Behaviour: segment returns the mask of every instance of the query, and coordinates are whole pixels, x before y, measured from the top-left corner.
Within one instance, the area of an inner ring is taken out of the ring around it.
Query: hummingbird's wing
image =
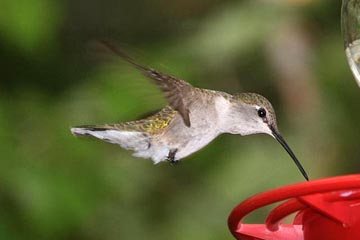
[[[174,109],[179,112],[186,126],[190,127],[191,125],[189,115],[189,107],[188,107],[191,102],[189,100],[193,92],[193,87],[187,82],[169,75],[165,74],[153,69],[145,67],[139,64],[123,52],[115,45],[107,41],[99,41],[117,55],[138,69],[155,82],[163,92],[168,101],[170,106]]]

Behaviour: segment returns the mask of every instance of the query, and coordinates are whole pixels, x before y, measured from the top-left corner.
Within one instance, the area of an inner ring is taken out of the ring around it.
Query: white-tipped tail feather
[[[75,127],[70,129],[74,136],[92,136],[107,142],[120,145],[123,149],[134,151],[134,156],[139,157],[146,158],[150,158],[155,162],[153,163],[158,163],[166,159],[169,149],[165,147],[152,146],[151,141],[151,137],[145,133],[133,131],[124,131],[112,129],[107,129],[99,127]]]
[[[71,132],[76,136],[92,136],[110,143],[117,144],[124,148],[128,150],[136,151],[143,151],[149,148],[151,144],[150,145],[150,140],[149,136],[140,132],[130,131],[123,131],[112,129],[97,128],[87,127],[82,128],[81,126],[76,128],[71,128]]]

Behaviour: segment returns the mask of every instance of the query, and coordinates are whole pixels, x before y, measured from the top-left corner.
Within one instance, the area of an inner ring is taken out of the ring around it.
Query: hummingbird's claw
[[[174,166],[180,164],[180,161],[178,160],[173,160],[175,161],[168,160],[170,165],[170,166]]]
[[[170,164],[171,165],[175,165],[179,163],[180,162],[179,160],[175,160],[175,156],[178,150],[179,149],[173,149],[171,150],[170,150],[166,159]]]

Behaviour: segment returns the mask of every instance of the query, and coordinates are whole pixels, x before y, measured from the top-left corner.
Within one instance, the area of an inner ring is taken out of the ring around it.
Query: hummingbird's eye
[[[264,108],[260,108],[259,107],[258,112],[259,117],[263,118],[266,117],[266,110]]]

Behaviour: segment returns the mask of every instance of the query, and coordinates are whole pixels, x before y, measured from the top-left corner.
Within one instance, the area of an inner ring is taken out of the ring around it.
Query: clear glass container
[[[343,37],[344,37],[345,51],[351,70],[360,88],[360,0],[343,0],[342,4],[342,8],[341,21]]]

